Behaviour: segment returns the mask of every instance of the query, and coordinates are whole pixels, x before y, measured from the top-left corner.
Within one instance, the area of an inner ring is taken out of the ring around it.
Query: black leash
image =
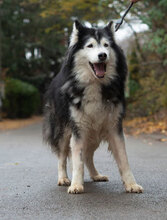
[[[115,28],[115,32],[119,29],[122,24],[125,17],[133,5],[135,3],[132,2],[129,6],[127,10],[125,12],[121,19],[119,19],[116,23]]]

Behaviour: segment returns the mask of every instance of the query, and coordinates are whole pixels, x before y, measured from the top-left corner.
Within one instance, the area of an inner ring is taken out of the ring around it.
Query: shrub
[[[140,88],[140,87],[139,83],[132,79],[130,79],[128,84],[129,88],[130,98],[132,95],[132,98],[135,94]]]
[[[133,99],[129,100],[129,102],[127,108],[128,112],[131,117],[140,116],[144,117],[154,115],[154,114],[159,112],[164,109],[167,109],[167,77],[163,75],[157,79],[154,75],[154,71],[150,71],[149,76],[150,77],[144,77],[144,78],[140,80],[140,84],[141,88],[137,91],[133,97]]]
[[[10,78],[11,79],[7,79],[5,85],[5,97],[3,101],[3,109],[9,118],[24,118],[29,117],[33,114],[37,112],[40,102],[40,95],[37,89],[32,85],[19,80]]]

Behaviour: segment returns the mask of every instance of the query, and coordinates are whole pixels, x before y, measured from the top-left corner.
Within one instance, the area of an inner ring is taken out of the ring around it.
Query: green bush
[[[24,118],[29,117],[33,114],[36,113],[39,107],[40,103],[40,95],[37,89],[32,85],[19,80],[10,78],[11,79],[7,79],[5,85],[5,97],[3,101],[3,109],[9,118]]]
[[[130,79],[129,82],[128,87],[129,85],[129,89],[130,97],[135,95],[135,94],[140,88],[140,87],[139,83],[132,79]]]
[[[160,78],[160,75],[158,79],[154,76],[154,72],[152,69],[152,73],[150,70],[149,77],[143,77],[140,81],[140,88],[137,90],[132,98],[128,100],[127,110],[128,114],[130,117],[134,117],[138,116],[138,117],[142,116],[142,117],[154,115],[164,109],[167,109],[167,76],[164,77],[164,73]]]

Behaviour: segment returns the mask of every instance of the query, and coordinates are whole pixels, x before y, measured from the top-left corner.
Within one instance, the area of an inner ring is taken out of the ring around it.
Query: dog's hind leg
[[[104,182],[108,181],[108,177],[106,176],[101,175],[96,169],[94,165],[94,163],[93,159],[94,153],[97,147],[96,148],[90,147],[89,149],[88,147],[85,153],[85,163],[88,169],[90,176],[93,180],[93,181],[97,182],[101,182],[105,181]]]
[[[65,138],[67,139],[63,139],[60,143],[61,143],[59,151],[57,155],[58,155],[58,185],[61,186],[69,186],[70,184],[70,180],[68,179],[67,172],[67,167],[66,169],[67,162],[67,158],[70,152],[69,143],[69,138]]]
[[[125,145],[123,132],[113,131],[112,131],[110,135],[109,148],[111,149],[118,166],[122,180],[125,186],[126,192],[139,193],[140,193],[144,190],[143,189],[140,185],[137,184],[135,179],[133,175],[129,166],[128,160],[125,148]]]

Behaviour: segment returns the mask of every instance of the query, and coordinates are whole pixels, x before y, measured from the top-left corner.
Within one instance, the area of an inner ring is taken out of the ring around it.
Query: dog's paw
[[[126,192],[129,193],[142,193],[143,191],[143,190],[142,186],[139,185],[135,183],[136,184],[131,184],[125,185]]]
[[[72,185],[68,188],[68,193],[73,194],[79,194],[84,192],[84,188],[83,185],[79,185],[76,184]]]
[[[69,179],[65,177],[66,178],[62,178],[58,180],[58,186],[70,186],[71,183]]]
[[[94,182],[105,182],[109,181],[108,177],[107,176],[99,175],[101,174],[94,176],[92,178]]]

